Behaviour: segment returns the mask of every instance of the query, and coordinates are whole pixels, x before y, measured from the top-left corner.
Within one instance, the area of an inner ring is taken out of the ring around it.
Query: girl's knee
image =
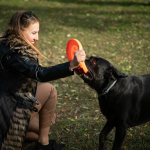
[[[57,95],[57,90],[56,89],[52,84],[48,83],[44,83],[46,88],[50,93],[50,96],[52,94],[53,95]]]
[[[56,89],[52,84],[48,83],[44,83],[43,82],[44,86],[45,89],[50,91],[51,92],[57,93],[57,90]]]

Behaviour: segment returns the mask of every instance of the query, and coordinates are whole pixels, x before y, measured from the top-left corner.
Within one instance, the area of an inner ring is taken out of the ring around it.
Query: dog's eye
[[[94,64],[96,64],[96,61],[94,60],[91,62]]]

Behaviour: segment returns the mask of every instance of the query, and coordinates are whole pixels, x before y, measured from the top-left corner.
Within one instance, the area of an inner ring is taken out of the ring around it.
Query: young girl
[[[58,144],[53,140],[49,140],[48,136],[50,128],[51,122],[55,124],[55,111],[57,99],[57,92],[53,85],[46,83],[37,86],[37,81],[45,82],[62,78],[73,75],[74,73],[73,69],[77,68],[79,66],[80,62],[84,61],[86,56],[84,50],[79,50],[75,52],[73,61],[68,62],[64,63],[51,67],[43,67],[38,64],[38,60],[39,56],[44,57],[41,53],[36,47],[36,42],[38,41],[39,23],[39,19],[31,12],[21,11],[17,11],[12,17],[9,23],[9,27],[4,36],[0,38],[0,144],[1,150],[7,149],[16,150],[21,150],[26,137],[27,140],[37,140],[35,150],[58,150],[62,148],[62,144]],[[39,119],[35,116],[39,112]]]

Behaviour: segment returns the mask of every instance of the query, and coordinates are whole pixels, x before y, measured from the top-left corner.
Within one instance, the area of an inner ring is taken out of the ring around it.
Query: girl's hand
[[[74,59],[71,61],[70,62],[70,68],[71,70],[78,67],[79,66],[81,62],[85,61],[86,55],[84,50],[80,49],[76,51],[75,51],[74,55]]]

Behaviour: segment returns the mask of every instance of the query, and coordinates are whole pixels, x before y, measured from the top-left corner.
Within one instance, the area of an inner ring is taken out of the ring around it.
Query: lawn
[[[44,59],[39,62],[44,66],[50,66],[65,62],[67,61],[66,54],[66,45],[69,39],[76,38],[81,42],[84,50],[88,59],[91,56],[99,56],[108,60],[119,70],[130,75],[141,75],[150,73],[150,0],[71,0],[0,0],[0,35],[7,29],[7,25],[13,13],[18,10],[30,10],[38,16],[40,20],[39,44],[39,48],[41,51],[48,59]],[[57,115],[57,123],[51,126],[50,135],[50,139],[56,139],[57,143],[66,143],[64,150],[98,150],[98,142],[99,134],[103,127],[106,121],[105,117],[101,113],[98,102],[96,92],[90,88],[76,75],[70,77],[49,82],[55,86],[58,92],[58,100],[56,113]],[[128,150],[146,150],[150,149],[150,122],[142,125],[128,129],[126,137],[122,146],[123,149]],[[106,142],[107,150],[110,150],[112,146],[114,138],[115,129],[108,135],[108,141]],[[24,144],[24,150],[30,150],[34,149],[35,142]]]

